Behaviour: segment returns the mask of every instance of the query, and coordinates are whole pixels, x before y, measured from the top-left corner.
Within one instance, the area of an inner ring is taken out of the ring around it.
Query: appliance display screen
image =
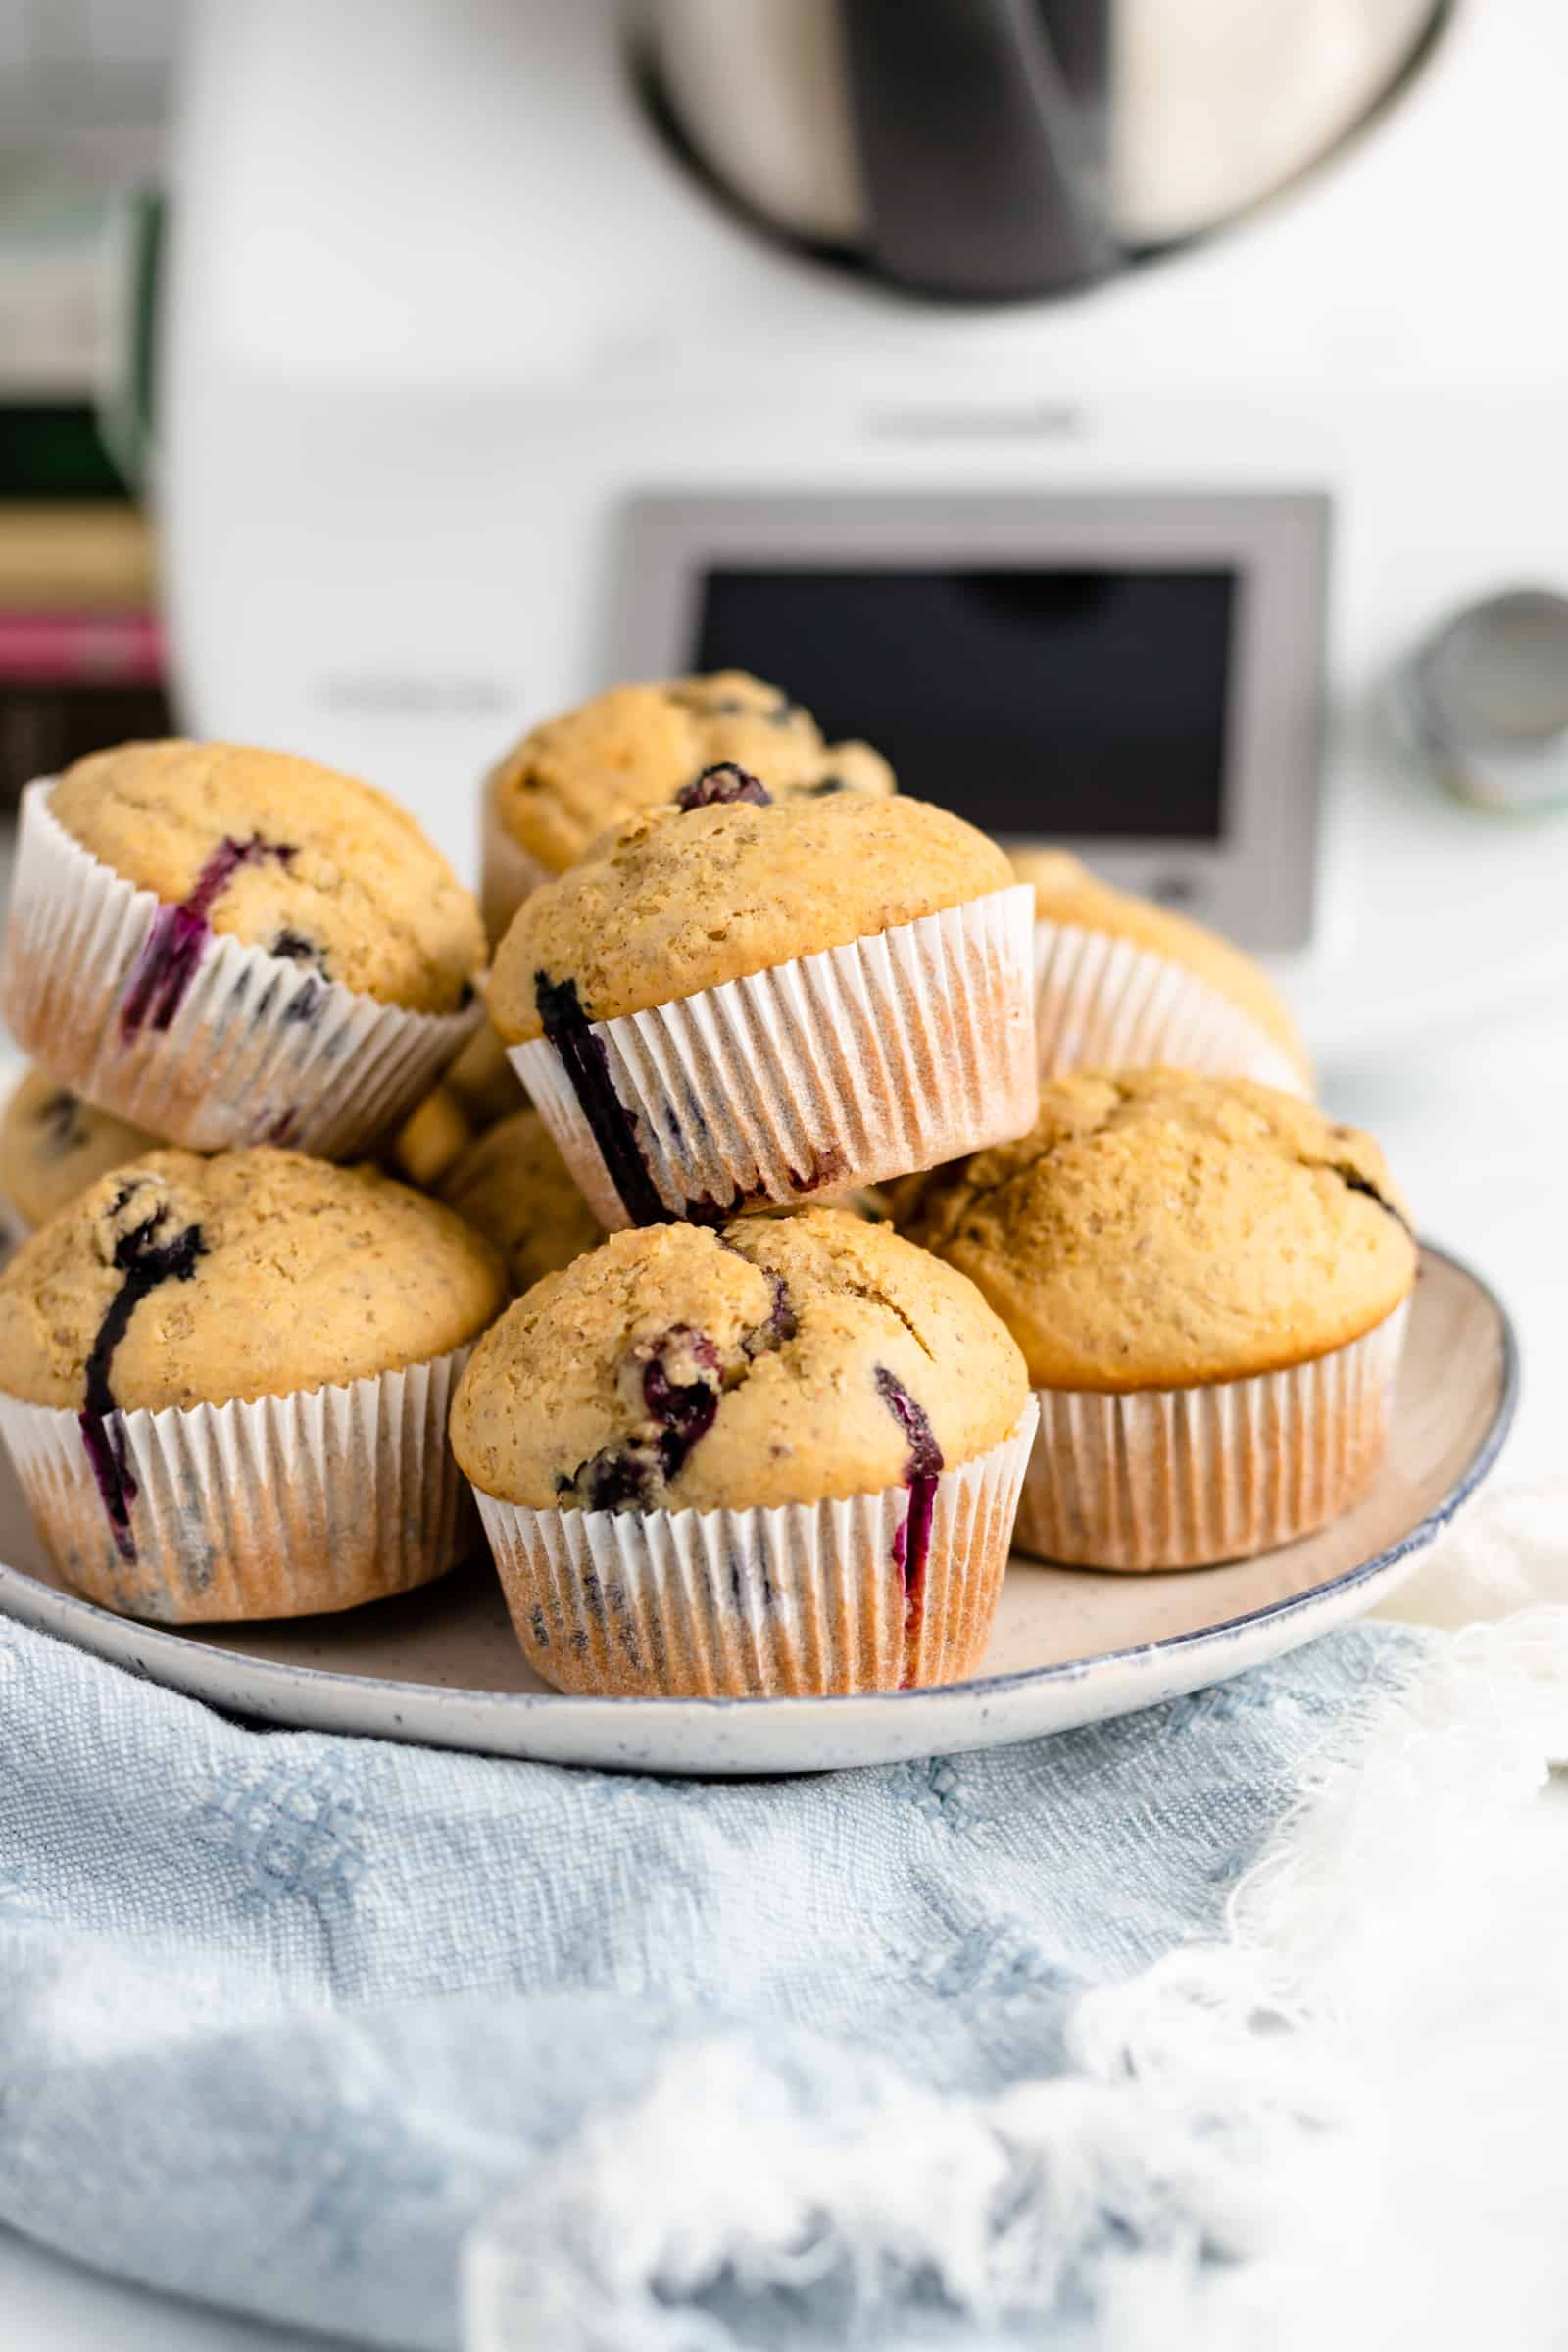
[[[950,807],[992,832],[1032,837],[1219,841],[1223,833],[1226,714],[1238,579],[1235,569],[839,569],[780,566],[763,569],[711,567],[703,574],[693,667],[707,671],[738,666],[778,681],[812,710],[828,739],[861,735],[886,754],[906,792]]]

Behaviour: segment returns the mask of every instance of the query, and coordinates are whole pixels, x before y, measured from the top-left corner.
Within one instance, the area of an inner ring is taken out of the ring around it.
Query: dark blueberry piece
[[[209,919],[213,906],[240,868],[271,857],[287,866],[296,855],[296,845],[270,843],[258,834],[243,842],[226,835],[203,867],[192,891],[184,903],[161,907],[127,988],[122,1010],[122,1030],[130,1037],[150,1022],[154,1030],[167,1030],[174,1019],[200,964],[211,930]]]
[[[579,1467],[571,1483],[588,1508],[597,1510],[651,1509],[664,1473],[661,1448],[656,1442],[628,1438],[606,1447]]]
[[[611,1078],[608,1053],[602,1039],[595,1037],[572,978],[554,983],[543,970],[535,973],[535,1000],[545,1036],[549,1039],[573,1089],[612,1181],[632,1223],[641,1226],[667,1221],[669,1213],[656,1188],[638,1143],[635,1121],[620,1102]]]
[[[696,778],[681,789],[676,797],[678,808],[687,812],[711,806],[745,802],[760,806],[771,806],[772,797],[760,780],[734,761],[725,761],[706,767]]]
[[[139,1224],[117,1238],[111,1264],[125,1277],[102,1320],[87,1359],[84,1406],[77,1423],[119,1551],[128,1561],[136,1558],[128,1508],[138,1490],[129,1469],[123,1428],[112,1417],[117,1411],[111,1381],[113,1355],[140,1300],[168,1281],[189,1281],[207,1248],[201,1227],[193,1225],[172,1234],[167,1232],[167,1207],[161,1203]],[[148,1180],[134,1179],[120,1188],[110,1213],[121,1214]]]
[[[270,953],[289,960],[320,965],[324,956],[324,950],[302,934],[286,926],[280,929],[270,944]]]
[[[722,1385],[718,1349],[706,1334],[685,1324],[674,1326],[660,1340],[642,1371],[642,1394],[650,1418],[679,1444],[679,1459],[665,1473],[671,1477],[693,1445],[712,1425]]]
[[[1408,1222],[1398,1209],[1389,1200],[1373,1183],[1348,1163],[1336,1163],[1331,1171],[1351,1191],[1373,1199],[1377,1205],[1403,1227],[1407,1232],[1411,1231]]]
[[[769,1313],[763,1322],[754,1327],[741,1341],[743,1353],[751,1360],[777,1348],[796,1335],[798,1320],[784,1278],[774,1270],[760,1265],[757,1269],[764,1275],[772,1294]],[[728,1236],[720,1236],[720,1246],[735,1254],[746,1258],[746,1254]],[[757,1263],[747,1257],[747,1263]]]

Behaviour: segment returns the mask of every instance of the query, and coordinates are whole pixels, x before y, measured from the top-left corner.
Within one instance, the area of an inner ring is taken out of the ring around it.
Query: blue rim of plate
[[[360,1675],[257,1656],[111,1611],[0,1560],[0,1595],[17,1591],[45,1595],[69,1618],[79,1613],[151,1642],[157,1652],[227,1659],[260,1683],[360,1685],[385,1693],[482,1701],[524,1712],[566,1705],[622,1710],[678,1707],[715,1716],[741,1710],[790,1711],[836,1705],[884,1707],[967,1694],[988,1696],[1023,1687],[1072,1682],[1110,1664],[1175,1656],[1266,1623],[1274,1623],[1379,1575],[1430,1544],[1490,1474],[1504,1445],[1518,1405],[1521,1352],[1512,1320],[1496,1294],[1463,1259],[1425,1241],[1417,1243],[1422,1256],[1444,1261],[1484,1296],[1497,1319],[1501,1373],[1496,1406],[1471,1459],[1439,1502],[1394,1544],[1336,1577],[1238,1616],[1147,1642],[1000,1675],[912,1690],[758,1698],[690,1696],[672,1699],[541,1691],[499,1691]],[[63,1640],[72,1638],[57,1625],[40,1623],[55,1609],[14,1611],[0,1603],[0,1611]]]

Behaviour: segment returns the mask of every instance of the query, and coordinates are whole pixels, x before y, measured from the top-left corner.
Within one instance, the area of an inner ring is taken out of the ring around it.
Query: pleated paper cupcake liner
[[[423,1362],[347,1383],[248,1401],[115,1413],[99,1420],[0,1396],[0,1428],[37,1529],[56,1569],[74,1591],[119,1613],[169,1623],[280,1618],[345,1609],[423,1585],[448,1569],[476,1540],[470,1494],[450,1452],[446,1432],[451,1396],[471,1346]]]
[[[1107,933],[1042,920],[1035,923],[1036,1022],[1040,1076],[1044,1081],[1081,1070],[1127,1069],[1166,1065],[1194,1072],[1253,1079],[1298,1096],[1311,1096],[1307,1075],[1256,1021],[1204,981],[1170,958]]]
[[[492,949],[498,947],[519,906],[534,890],[556,877],[514,839],[500,815],[491,786],[487,783],[482,794],[480,905],[483,921]]]
[[[1040,1429],[1025,1476],[1014,1541],[1019,1549],[1059,1564],[1121,1570],[1181,1569],[1253,1556],[1304,1536],[1346,1510],[1369,1485],[1384,1455],[1408,1313],[1404,1304],[1359,1339],[1300,1366],[1217,1385],[1121,1395],[1038,1390]]]
[[[135,888],[75,842],[50,813],[47,781],[25,791],[0,990],[0,1006],[22,1048],[88,1101],[171,1141],[203,1151],[269,1142],[343,1159],[368,1150],[420,1101],[483,1016],[479,1002],[456,1015],[433,1015],[390,1005],[228,935],[199,931],[159,963],[172,910],[151,892]]]
[[[851,1498],[763,1509],[624,1513],[527,1509],[478,1494],[478,1503],[519,1642],[536,1672],[564,1692],[645,1696],[766,1696],[862,1692],[955,1682],[975,1672],[990,1638],[1036,1417],[1033,1403],[1007,1438],[970,1462],[940,1473],[928,1498],[901,1486]],[[920,1560],[918,1526],[929,1498],[929,1546]]]
[[[1027,1132],[1038,1112],[1031,979],[1032,894],[1016,887],[635,1013],[586,1025],[567,1061],[548,1037],[512,1050],[513,1061],[600,1222],[610,1229],[670,1218],[713,1220],[902,1175]]]

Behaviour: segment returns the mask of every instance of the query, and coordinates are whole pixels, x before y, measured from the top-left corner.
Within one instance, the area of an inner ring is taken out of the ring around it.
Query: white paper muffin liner
[[[41,1539],[59,1573],[75,1592],[116,1612],[167,1623],[276,1618],[338,1610],[413,1589],[445,1572],[476,1539],[470,1496],[447,1444],[447,1412],[471,1344],[420,1363],[343,1384],[245,1401],[115,1413],[100,1423],[111,1443],[122,1441],[134,1489],[125,1536],[118,1538],[87,1450],[79,1414],[0,1396],[0,1429]]]
[[[533,890],[557,877],[517,842],[505,823],[497,806],[493,784],[487,780],[482,796],[480,903],[483,921],[492,949],[499,945],[518,907]]]
[[[624,1513],[527,1508],[476,1494],[518,1641],[535,1670],[562,1691],[653,1696],[727,1696],[851,1693],[954,1682],[975,1672],[989,1640],[1037,1415],[1032,1401],[1011,1434],[988,1451],[938,1476],[922,1585],[907,1592],[899,1559],[911,1498],[906,1485],[846,1499],[761,1509]]]
[[[438,1016],[390,1005],[228,935],[208,933],[181,1000],[164,1026],[157,1004],[134,1025],[126,1020],[135,980],[165,905],[119,875],[70,836],[49,811],[47,779],[25,790],[0,989],[0,1006],[22,1048],[86,1100],[171,1141],[205,1152],[270,1141],[330,1158],[347,1158],[368,1149],[422,1099],[483,1016],[479,1001],[460,1013]]]
[[[1406,1302],[1357,1340],[1300,1366],[1222,1384],[1120,1395],[1039,1390],[1040,1428],[1026,1472],[1014,1540],[1019,1549],[1059,1564],[1128,1571],[1194,1567],[1252,1556],[1302,1537],[1344,1511],[1371,1482],[1385,1450],[1408,1311]]]
[[[1032,892],[1012,885],[972,902],[635,1013],[585,1025],[630,1128],[628,1148],[643,1165],[661,1216],[717,1218],[920,1170],[1029,1130],[1038,1112],[1031,976]],[[621,1197],[553,1041],[541,1037],[510,1051],[514,1065],[599,1221],[608,1229],[657,1219]]]
[[[1036,1024],[1040,1078],[1047,1081],[1080,1070],[1126,1069],[1166,1065],[1194,1072],[1253,1079],[1295,1095],[1311,1096],[1306,1074],[1257,1022],[1202,979],[1172,959],[1104,931],[1038,919],[1035,930]]]

